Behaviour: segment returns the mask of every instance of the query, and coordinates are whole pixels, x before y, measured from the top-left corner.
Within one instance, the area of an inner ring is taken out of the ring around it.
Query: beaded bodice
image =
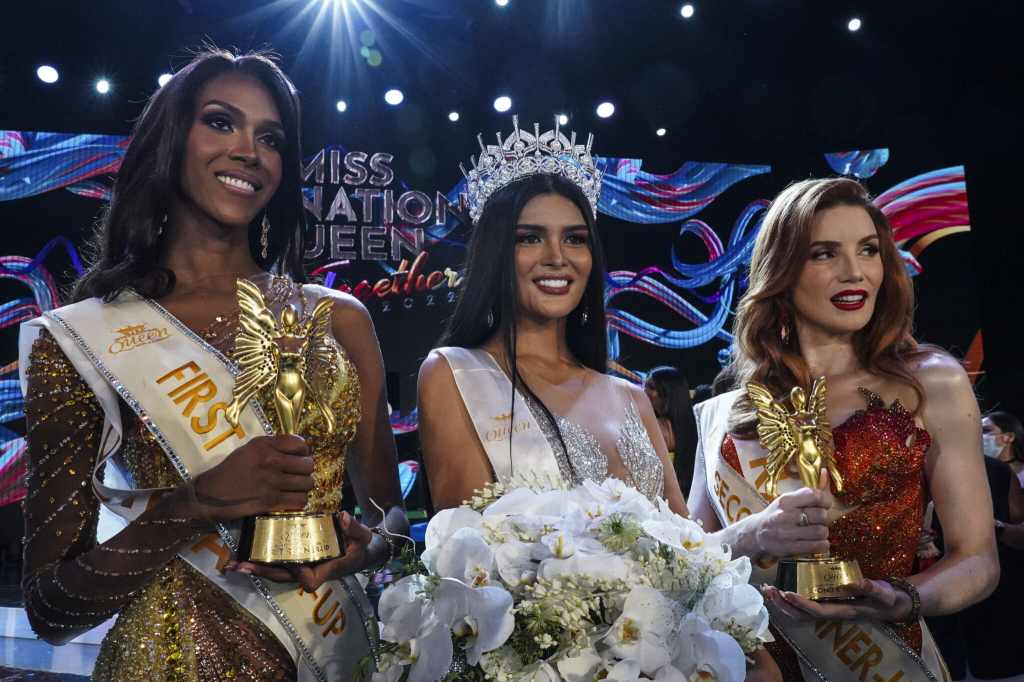
[[[845,559],[857,559],[866,577],[873,579],[911,574],[922,523],[925,503],[924,468],[925,454],[932,441],[929,433],[916,425],[913,415],[897,401],[887,407],[879,396],[861,388],[868,407],[856,412],[833,430],[836,463],[844,481],[844,492],[835,494],[840,504],[852,509],[831,524],[829,538],[832,554]],[[741,471],[734,443],[727,437],[722,448],[723,458],[737,470]]]
[[[834,521],[829,528],[830,551],[834,557],[857,560],[865,577],[876,580],[891,576],[907,576],[912,574],[923,521],[926,494],[924,474],[925,455],[931,443],[931,435],[915,423],[914,416],[896,400],[887,407],[879,396],[864,389],[859,389],[867,403],[866,408],[859,410],[833,430],[836,463],[844,482],[844,492],[835,494],[838,504],[850,510]],[[918,624],[894,626],[894,630],[915,650],[921,651],[922,635]],[[734,441],[727,436],[722,446],[722,457],[738,472],[742,472]],[[785,672],[785,661],[793,655],[783,649],[772,652]]]
[[[601,482],[609,476],[608,456],[603,450],[597,437],[585,426],[564,416],[555,416],[558,432],[533,398],[526,394],[525,399],[554,453],[563,479],[576,483],[586,480]],[[621,421],[615,447],[618,455],[627,473],[627,483],[635,487],[648,498],[653,499],[662,495],[664,488],[664,473],[663,464],[652,444],[634,402],[627,396],[625,406],[621,407]]]
[[[307,511],[331,511],[340,509],[342,482],[346,465],[345,450],[355,436],[360,418],[360,385],[358,375],[346,352],[330,337],[333,353],[312,354],[306,369],[306,382],[320,393],[323,400],[335,412],[335,426],[332,433],[327,433],[322,419],[312,400],[306,399],[298,424],[298,432],[306,441],[314,461],[314,479],[316,487],[310,494]],[[129,414],[125,422],[126,443],[120,454],[121,462],[129,471],[137,487],[166,487],[178,484],[178,477],[154,438],[140,421]],[[265,297],[268,307],[276,314],[280,308],[289,303],[295,305],[301,317],[311,311],[317,300],[308,291],[312,287],[299,287],[286,277],[273,277],[265,286]],[[228,314],[217,316],[212,324],[200,332],[205,341],[228,357],[233,357],[235,336],[238,331],[238,309]],[[258,400],[264,412],[277,427],[277,421],[271,384],[260,393]],[[331,361],[324,361],[321,357],[330,357]]]

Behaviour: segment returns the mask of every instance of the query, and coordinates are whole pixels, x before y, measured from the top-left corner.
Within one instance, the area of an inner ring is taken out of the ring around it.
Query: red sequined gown
[[[867,579],[912,575],[922,524],[926,494],[924,474],[925,454],[932,442],[929,433],[916,425],[912,414],[897,401],[887,407],[879,396],[861,388],[868,405],[833,430],[836,463],[844,481],[844,492],[835,496],[844,507],[856,507],[830,525],[829,537],[832,555],[844,559],[856,559]],[[769,649],[782,670],[785,681],[799,682],[803,680],[795,654],[778,636]],[[896,627],[896,632],[920,654],[922,634],[919,624]],[[741,471],[734,442],[727,436],[722,447],[722,456],[737,472]]]

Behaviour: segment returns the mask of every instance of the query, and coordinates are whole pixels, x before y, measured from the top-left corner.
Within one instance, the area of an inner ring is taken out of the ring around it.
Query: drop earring
[[[581,325],[586,325],[589,319],[589,316],[588,311],[585,307],[581,315]]]
[[[162,235],[164,231],[166,225],[168,221],[168,213],[164,213],[161,222],[158,228],[157,235],[158,237]]]
[[[261,234],[260,239],[261,251],[261,255],[264,260],[268,259],[268,252],[270,225],[267,213],[265,213],[261,222]]]
[[[492,328],[494,325],[494,317],[495,319],[493,308],[488,312],[487,319],[487,324],[488,328]]]

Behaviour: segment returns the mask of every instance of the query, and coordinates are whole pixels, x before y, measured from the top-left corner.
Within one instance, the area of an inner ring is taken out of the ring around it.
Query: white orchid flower
[[[719,682],[742,682],[745,676],[746,668],[745,655],[737,642],[725,633],[712,629],[706,620],[693,613],[687,613],[680,623],[676,654],[672,662],[673,666],[691,679],[713,679]]]
[[[579,552],[567,559],[547,559],[541,562],[537,574],[540,578],[551,579],[564,576],[572,576],[585,575],[601,579],[629,581],[632,575],[632,562],[619,555],[606,552],[589,554]]]
[[[618,662],[607,670],[607,674],[603,679],[607,682],[641,682],[640,674],[642,672],[640,663],[632,659],[626,659]]]
[[[613,513],[628,514],[642,518],[648,518],[654,511],[654,506],[646,497],[635,488],[616,478],[609,478],[598,484],[586,480],[578,489],[580,504],[584,509],[592,509],[595,504],[600,506],[606,516]]]
[[[555,669],[545,661],[538,661],[522,668],[512,676],[506,677],[500,677],[496,679],[513,680],[516,682],[562,682],[562,681]]]
[[[465,648],[467,664],[474,665],[478,663],[482,654],[495,650],[504,645],[514,630],[515,620],[512,612],[513,600],[511,594],[499,587],[474,588],[469,600],[469,612],[464,622],[470,630],[468,634],[469,640]]]
[[[637,586],[627,595],[621,614],[612,625],[604,640],[612,654],[618,658],[635,660],[644,674],[651,675],[670,662],[674,648],[675,632],[679,619],[676,609],[678,605],[653,588],[645,586]]]
[[[713,582],[694,609],[694,613],[705,618],[712,627],[725,630],[729,625],[735,625],[745,629],[764,641],[770,641],[769,623],[769,614],[760,592],[753,586],[747,583],[743,583],[720,587],[715,586]]]
[[[557,662],[556,667],[564,682],[593,682],[599,670],[604,664],[604,659],[591,648],[582,650],[577,656],[563,658]]]
[[[665,501],[660,499],[654,513],[641,523],[642,529],[651,537],[664,544],[687,553],[704,549],[707,537],[701,526],[693,521],[677,514],[670,509]]]
[[[672,665],[666,665],[657,672],[654,677],[655,682],[690,682],[690,680],[681,672]]]
[[[495,550],[495,562],[498,573],[504,583],[513,588],[526,584],[532,583],[536,577],[539,564],[533,560],[533,543],[515,541],[499,545]]]
[[[431,578],[417,574],[402,578],[387,588],[381,596],[378,607],[381,626],[381,638],[387,641],[402,643],[409,641],[419,634],[421,626],[432,614],[432,606],[429,594],[432,587]]]
[[[456,532],[463,528],[469,528],[480,529],[484,518],[474,510],[463,507],[442,510],[433,517],[428,524],[425,535],[425,551],[421,556],[421,560],[430,572],[434,572],[434,561],[439,548]]]
[[[458,579],[471,587],[481,587],[491,584],[495,563],[494,551],[477,529],[470,527],[463,527],[454,532],[443,544],[434,551],[434,571],[438,576]]]
[[[408,658],[412,663],[408,682],[435,682],[450,668],[453,652],[451,625],[459,609],[437,607],[451,607],[450,600],[437,601],[438,591],[445,581],[438,584],[434,578],[421,575],[413,575],[403,578],[385,590],[381,596],[378,608],[382,624],[381,639],[410,646]],[[465,611],[459,617],[466,617]]]
[[[539,543],[535,546],[534,558],[540,560],[552,557],[559,559],[564,559],[573,556],[576,552],[576,540],[573,534],[563,529],[555,529],[555,530],[542,536]]]
[[[421,636],[410,641],[412,665],[409,670],[408,682],[436,682],[445,676],[450,668],[454,652],[450,628],[438,624],[426,630]]]

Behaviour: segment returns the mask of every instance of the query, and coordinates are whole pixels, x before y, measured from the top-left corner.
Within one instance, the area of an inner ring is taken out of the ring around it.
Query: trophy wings
[[[800,434],[789,413],[783,405],[776,401],[767,388],[754,382],[747,384],[747,394],[757,410],[758,422],[757,431],[761,445],[769,452],[765,468],[767,475],[766,494],[769,499],[776,497],[776,484],[783,469],[789,460],[799,450]]]
[[[333,299],[327,295],[319,299],[305,324],[305,328],[308,344],[309,356],[328,366],[333,363],[335,350],[333,344],[329,343],[329,339],[333,339],[332,324]],[[329,405],[325,403],[318,390],[310,390],[310,394],[322,416],[328,433],[333,432],[335,425],[335,416]]]
[[[835,450],[832,438],[832,430],[827,411],[827,387],[825,378],[821,377],[814,380],[808,402],[807,410],[813,417],[816,428],[814,432],[815,442],[822,457],[824,466],[828,471],[837,492],[843,492],[843,480],[835,462]]]
[[[277,330],[277,323],[271,311],[267,308],[261,292],[257,286],[246,280],[240,278],[237,282],[237,295],[240,312],[239,323],[240,329],[235,342],[235,360],[240,368],[240,372],[235,381],[233,399],[226,412],[226,416],[231,426],[237,426],[240,412],[252,397],[276,379],[278,347],[274,340]]]

